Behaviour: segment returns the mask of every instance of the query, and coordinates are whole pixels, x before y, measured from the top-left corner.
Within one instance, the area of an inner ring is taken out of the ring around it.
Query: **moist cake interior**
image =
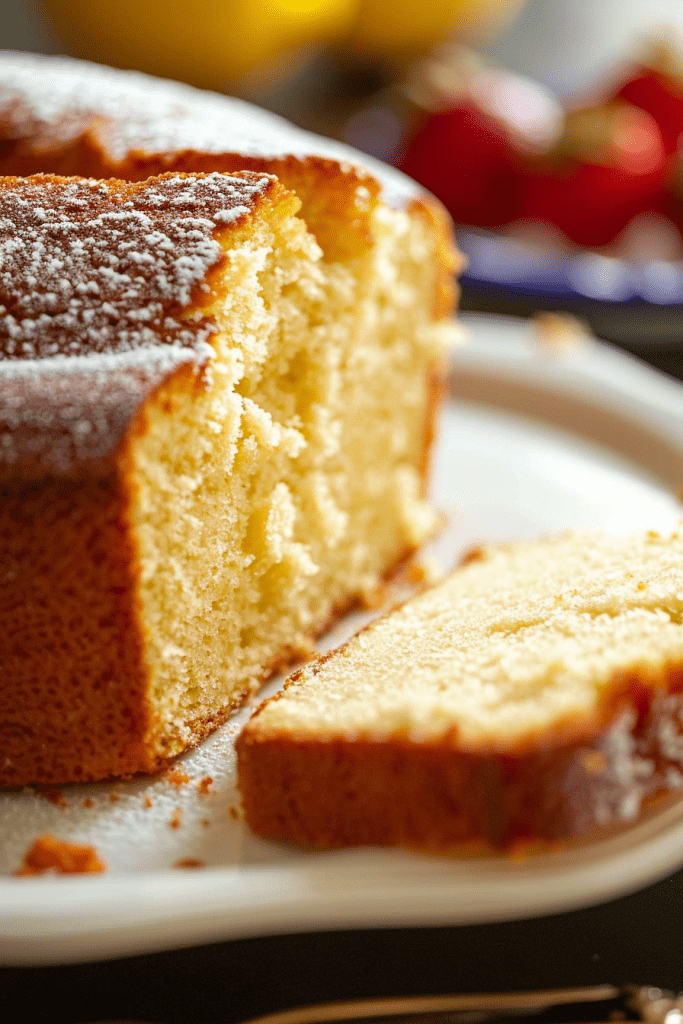
[[[130,513],[140,549],[139,612],[146,641],[156,748],[168,756],[185,748],[194,730],[204,732],[217,713],[241,702],[245,690],[255,690],[267,672],[284,661],[282,651],[300,655],[350,596],[371,593],[385,567],[422,543],[435,526],[423,494],[424,460],[432,399],[424,381],[442,357],[449,328],[431,319],[435,286],[434,235],[420,219],[378,204],[371,213],[375,245],[343,263],[327,259],[297,213],[298,199],[291,198],[244,225],[230,225],[223,238],[226,255],[199,310],[217,322],[219,330],[210,340],[215,353],[204,381],[189,375],[181,389],[175,376],[146,405],[125,453],[132,482]]]

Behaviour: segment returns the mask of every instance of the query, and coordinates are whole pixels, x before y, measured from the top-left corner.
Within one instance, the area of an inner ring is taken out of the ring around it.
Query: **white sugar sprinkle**
[[[248,174],[240,177],[216,174],[183,177],[179,174],[136,185],[117,183],[102,187],[91,181],[62,183],[36,178],[19,180],[0,189],[0,465],[30,461],[32,472],[66,473],[76,461],[107,458],[142,401],[174,368],[186,362],[203,367],[212,354],[208,341],[216,327],[191,305],[208,272],[223,258],[223,249],[215,236],[226,223],[247,215],[272,180],[266,175]]]
[[[353,167],[369,173],[381,183],[383,199],[390,205],[403,208],[422,191],[415,183],[397,171],[341,143],[303,131],[283,119],[243,101],[137,73],[119,71],[72,59],[0,51],[0,107],[12,126],[14,138],[26,137],[60,122],[60,130],[77,134],[93,113],[113,119],[101,137],[114,161],[122,161],[131,150],[164,154],[191,150],[210,153],[234,152],[249,157],[276,159],[292,156],[302,159],[312,155],[330,159],[347,169]]]

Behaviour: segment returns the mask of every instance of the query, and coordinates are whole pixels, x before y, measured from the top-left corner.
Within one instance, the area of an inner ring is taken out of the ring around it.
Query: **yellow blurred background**
[[[511,19],[523,4],[523,0],[340,0],[169,0],[45,0],[44,4],[18,0],[0,0],[0,46],[62,52],[119,67],[132,68],[222,91],[239,91],[245,82],[252,84],[296,71],[312,53],[328,47],[342,60],[400,66],[427,50],[448,32],[460,38],[479,37]],[[38,45],[31,45],[32,34]]]

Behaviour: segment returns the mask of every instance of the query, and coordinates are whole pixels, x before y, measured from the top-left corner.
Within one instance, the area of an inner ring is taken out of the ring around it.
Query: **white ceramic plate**
[[[515,861],[499,858],[459,860],[372,849],[321,854],[255,839],[229,811],[236,806],[233,742],[246,710],[179,764],[191,781],[177,786],[164,777],[62,789],[62,807],[30,789],[0,796],[0,938],[1,963],[54,963],[101,958],[259,934],[349,927],[454,924],[543,914],[602,901],[647,883],[683,865],[683,799],[662,804],[637,823],[585,839],[562,851]],[[674,495],[683,483],[683,386],[614,351],[594,343],[558,358],[534,343],[525,324],[482,317],[468,319],[473,341],[454,355],[453,400],[446,411],[434,467],[434,499],[450,515],[450,525],[429,553],[442,569],[449,568],[467,547],[480,541],[512,538],[571,528],[602,528],[615,532],[673,526],[682,511]],[[43,830],[73,841],[93,843],[110,867],[106,875],[14,878],[11,873],[34,838]],[[325,640],[325,647],[337,643],[366,620],[351,615]],[[202,861],[203,870],[184,870],[173,866],[188,857]],[[214,778],[208,793],[198,790],[201,778]]]

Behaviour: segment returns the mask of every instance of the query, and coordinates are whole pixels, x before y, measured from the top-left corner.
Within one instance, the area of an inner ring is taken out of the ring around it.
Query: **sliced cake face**
[[[271,177],[241,176],[168,177],[139,185],[47,177],[3,179],[0,189],[0,518],[0,606],[5,627],[0,634],[0,653],[5,683],[0,694],[1,782],[8,784],[86,779],[153,768],[160,758],[149,738],[158,718],[149,693],[149,664],[140,619],[138,538],[130,517],[130,498],[137,485],[121,462],[126,443],[148,401],[162,388],[202,398],[208,393],[215,327],[200,306],[211,298],[213,274],[226,257],[218,239],[242,220],[257,221],[259,206],[297,205]]]
[[[240,785],[247,823],[257,834],[322,846],[377,844],[448,850],[472,843],[500,847],[567,838],[596,825],[632,820],[650,798],[683,787],[683,539],[652,534],[634,540],[610,539],[600,535],[575,535],[484,550],[480,559],[367,628],[341,648],[294,674],[281,693],[262,704],[237,740]]]
[[[434,531],[435,519],[423,496],[425,460],[441,363],[450,329],[431,319],[435,276],[433,235],[421,221],[379,205],[374,216],[375,245],[356,261],[340,265],[322,260],[319,246],[295,211],[282,205],[268,207],[266,216],[225,236],[225,256],[203,311],[216,328],[207,390],[162,388],[144,410],[124,457],[133,486],[130,515],[140,544],[140,598],[158,726],[155,741],[165,754],[178,752],[220,720],[275,669],[310,648],[313,638],[349,604],[373,592],[386,572]]]
[[[653,536],[627,541],[586,534],[486,550],[478,560],[362,632],[334,655],[299,672],[296,682],[263,707],[248,726],[253,735],[284,733],[323,740],[356,735],[384,741],[399,733],[417,742],[448,739],[457,747],[505,751],[564,730],[593,724],[599,716],[600,703],[621,673],[636,670],[654,686],[668,665],[683,662],[683,539]]]

